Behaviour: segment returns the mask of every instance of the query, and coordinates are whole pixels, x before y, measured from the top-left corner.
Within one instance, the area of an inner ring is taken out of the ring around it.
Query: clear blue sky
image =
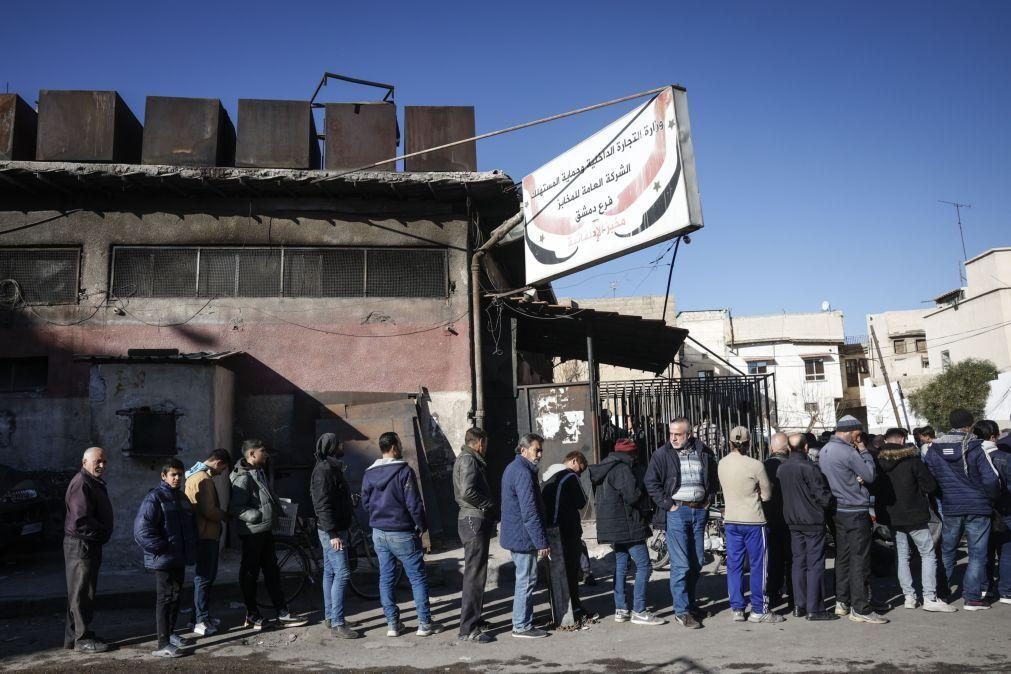
[[[957,286],[961,248],[953,209],[936,200],[967,201],[974,206],[963,213],[969,255],[1011,242],[1011,3],[996,0],[948,2],[496,2],[53,2],[4,2],[4,37],[0,44],[0,84],[34,102],[40,88],[117,89],[140,117],[148,94],[220,98],[234,117],[238,98],[308,98],[324,70],[394,83],[398,104],[475,104],[479,133],[673,82],[687,86],[706,227],[679,254],[672,287],[679,309],[729,307],[738,315],[817,310],[823,299],[846,313],[849,333],[864,333],[864,313],[925,306],[921,302]],[[628,104],[481,143],[478,148],[480,169],[503,168],[516,180],[631,108]],[[559,296],[584,297],[621,294],[663,293],[666,268],[626,270],[648,264],[664,247],[635,254],[555,282]],[[368,89],[333,84],[325,100],[360,100],[373,95]]]

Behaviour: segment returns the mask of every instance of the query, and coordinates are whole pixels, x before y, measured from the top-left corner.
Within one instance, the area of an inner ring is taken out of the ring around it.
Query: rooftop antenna
[[[941,200],[937,202],[951,205],[955,208],[956,212],[957,221],[960,233],[962,247],[963,249],[963,263],[959,270],[960,277],[960,281],[964,286],[966,279],[964,272],[964,264],[967,260],[967,255],[964,234],[964,229],[961,221],[960,212],[960,208],[971,208],[971,204],[956,202]]]
[[[612,292],[612,297],[616,297],[616,290],[619,284],[615,281],[611,281],[610,284],[610,288]]]

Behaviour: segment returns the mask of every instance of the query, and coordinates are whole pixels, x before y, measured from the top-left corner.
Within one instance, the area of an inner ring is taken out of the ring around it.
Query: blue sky
[[[670,83],[687,87],[706,227],[679,253],[672,288],[679,309],[730,307],[736,315],[817,310],[823,299],[846,313],[848,333],[864,333],[864,313],[912,307],[958,285],[959,238],[953,209],[938,199],[972,203],[963,214],[969,256],[1011,240],[1011,2],[653,2],[647,3],[309,2],[9,2],[4,3],[5,38],[0,43],[0,84],[34,102],[40,88],[117,89],[140,117],[146,95],[217,97],[234,116],[238,98],[309,98],[324,70],[393,83],[400,104],[475,104],[479,133]],[[480,169],[504,169],[517,180],[631,108],[627,104],[483,142],[477,147]],[[560,296],[580,297],[663,293],[667,268],[644,269],[666,244],[554,282]],[[372,90],[331,84],[325,100],[369,100]]]

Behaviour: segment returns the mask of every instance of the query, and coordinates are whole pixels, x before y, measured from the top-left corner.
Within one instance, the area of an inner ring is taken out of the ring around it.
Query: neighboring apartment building
[[[965,262],[966,286],[941,295],[935,300],[937,307],[924,313],[923,323],[927,336],[926,349],[932,374],[942,371],[949,365],[970,357],[992,361],[1002,373],[1011,371],[1011,246],[991,249]]]
[[[920,386],[931,374],[931,364],[928,355],[928,337],[926,329],[925,316],[930,313],[930,309],[916,309],[883,312],[866,316],[869,336],[873,328],[890,381],[900,383],[904,390],[908,392]],[[868,335],[870,376],[877,387],[885,384],[877,351],[873,342]]]
[[[691,336],[706,346],[709,351],[688,343],[683,347],[680,360],[683,376],[717,376],[736,375],[734,368],[751,375],[775,374],[775,405],[780,429],[829,429],[834,427],[838,408],[844,396],[842,361],[840,351],[845,343],[843,313],[836,311],[812,313],[735,317],[726,309],[679,312],[676,325],[689,330]]]

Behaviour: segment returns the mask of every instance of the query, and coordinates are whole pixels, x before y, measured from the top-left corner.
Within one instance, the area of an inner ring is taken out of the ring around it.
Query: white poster
[[[652,99],[523,179],[523,206],[526,225],[526,284],[547,281],[703,227],[696,180],[685,91],[671,87],[658,94]]]

